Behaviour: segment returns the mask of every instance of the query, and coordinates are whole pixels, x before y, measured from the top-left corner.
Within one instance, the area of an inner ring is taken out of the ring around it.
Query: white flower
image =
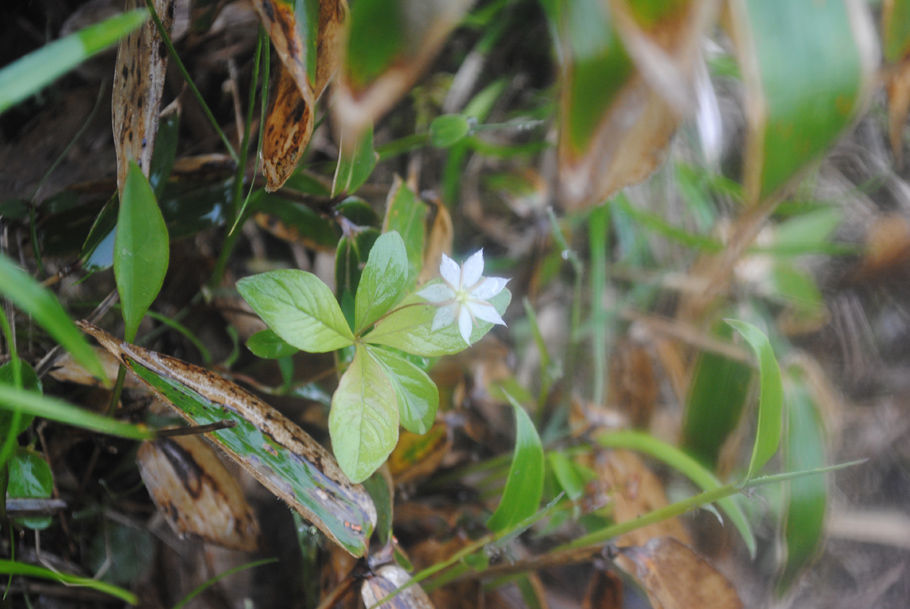
[[[495,277],[482,277],[484,264],[482,248],[467,259],[462,267],[446,255],[442,254],[440,273],[444,283],[434,283],[416,293],[423,298],[439,307],[432,324],[433,332],[445,327],[457,320],[459,332],[468,345],[475,320],[479,319],[493,324],[506,325],[501,317],[489,300],[501,292],[509,280],[505,278]]]

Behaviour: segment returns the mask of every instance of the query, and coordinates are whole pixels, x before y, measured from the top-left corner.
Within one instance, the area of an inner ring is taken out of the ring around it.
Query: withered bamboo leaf
[[[371,499],[362,486],[350,483],[329,453],[298,426],[269,405],[238,386],[205,369],[166,355],[120,341],[106,332],[86,322],[79,322],[80,327],[97,340],[174,408],[177,413],[194,425],[204,425],[227,420],[235,423],[232,428],[215,431],[204,436],[238,463],[271,491],[286,502],[330,538],[356,557],[366,554],[368,540],[376,522],[376,511]]]
[[[380,609],[432,609],[433,605],[428,596],[418,584],[411,585],[390,599],[378,605],[376,604],[409,582],[410,577],[404,569],[396,564],[387,564],[375,570],[374,574],[364,580],[361,589],[361,597],[365,606]]]
[[[160,35],[153,21],[148,20],[142,27],[120,41],[113,80],[112,121],[117,162],[117,178],[118,188],[122,194],[130,162],[135,160],[147,178],[149,174],[159,121],[159,110],[167,68],[167,53]],[[175,0],[154,0],[153,5],[166,30],[170,30],[173,22]],[[139,4],[138,0],[127,0],[127,8],[133,8]]]
[[[238,483],[227,470],[212,447],[197,436],[184,436],[144,442],[137,453],[140,474],[152,499],[178,535],[191,534],[211,543],[236,550],[253,551],[258,548],[259,524]]]

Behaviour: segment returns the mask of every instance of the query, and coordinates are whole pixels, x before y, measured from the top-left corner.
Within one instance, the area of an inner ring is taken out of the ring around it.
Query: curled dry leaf
[[[377,607],[377,609],[432,609],[433,605],[428,596],[418,584],[411,585],[403,590],[391,599],[377,606],[376,603],[402,587],[409,582],[410,578],[406,571],[396,564],[387,564],[375,570],[373,574],[364,580],[361,589],[361,597],[366,607]]]
[[[350,483],[330,454],[297,425],[263,401],[236,385],[205,369],[172,357],[123,342],[93,325],[83,321],[77,324],[118,358],[122,363],[172,406],[177,413],[192,424],[200,425],[231,421],[234,426],[207,434],[206,439],[223,451],[277,496],[284,500],[331,539],[358,557],[366,553],[368,540],[376,524],[376,510],[370,497],[362,486]]]
[[[557,33],[561,79],[559,156],[561,200],[570,209],[589,206],[603,201],[622,187],[641,181],[655,169],[662,159],[664,148],[675,130],[682,113],[693,107],[693,80],[701,35],[713,16],[716,3],[712,0],[693,0],[637,6],[624,0],[614,0],[607,3],[566,3],[562,10],[551,14]],[[614,83],[608,89],[598,85],[604,82]],[[602,41],[594,45],[586,43],[592,39]],[[585,31],[577,31],[583,24]]]
[[[120,41],[113,82],[112,122],[117,163],[117,178],[118,190],[122,193],[130,161],[135,161],[148,178],[159,121],[159,110],[167,68],[168,51],[152,19]],[[175,0],[154,0],[153,5],[166,31],[170,31],[174,20]],[[136,8],[138,0],[128,0],[126,8]]]
[[[275,96],[266,119],[262,155],[262,171],[266,179],[266,191],[278,190],[292,174],[308,144],[313,131],[315,104],[338,66],[338,47],[347,12],[347,3],[343,0],[307,0],[302,10],[295,12],[293,3],[267,0],[257,0],[255,5],[282,61]]]
[[[348,142],[358,142],[361,135],[406,94],[438,52],[448,35],[471,5],[474,0],[368,0],[359,2],[353,9],[347,39],[341,44],[343,60],[339,82],[334,86],[332,110],[342,147]],[[378,13],[387,18],[376,20]],[[383,47],[380,52],[375,49],[377,45]]]
[[[644,546],[621,549],[621,555],[631,563],[631,567],[618,563],[639,581],[644,588],[654,609],[737,609],[742,607],[742,603],[730,582],[709,563],[685,544],[671,537],[654,538]]]
[[[211,543],[236,550],[253,551],[258,547],[259,527],[254,512],[247,502],[239,485],[224,466],[211,446],[194,436],[161,439],[142,443],[137,455],[140,473],[152,499],[178,535],[191,534]]]

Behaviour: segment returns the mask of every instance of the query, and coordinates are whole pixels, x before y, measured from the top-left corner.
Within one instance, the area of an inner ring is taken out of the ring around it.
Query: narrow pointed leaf
[[[357,191],[369,177],[375,167],[378,157],[373,146],[373,131],[371,126],[366,128],[358,135],[358,139],[342,139],[339,149],[339,157],[332,185],[332,193],[334,197],[344,193],[352,194]]]
[[[609,448],[623,448],[644,453],[667,464],[686,476],[704,491],[712,491],[723,486],[713,473],[683,451],[648,434],[632,431],[621,431],[604,434],[597,437],[597,442],[602,446]],[[755,557],[756,541],[748,520],[739,505],[733,497],[726,497],[718,500],[717,504],[737,529],[745,542],[751,556]]]
[[[94,579],[65,573],[56,570],[52,570],[39,566],[6,559],[0,559],[0,574],[41,578],[70,585],[83,587],[112,596],[132,605],[136,605],[138,601],[136,595],[129,591],[109,583]]]
[[[766,199],[784,186],[810,162],[817,160],[853,120],[871,90],[877,55],[874,45],[875,34],[865,3],[849,0],[834,0],[823,2],[792,2],[788,0],[736,0],[729,3],[732,31],[745,84],[744,98],[749,127],[744,163],[746,201],[753,204]]]
[[[779,589],[783,591],[793,584],[798,574],[806,568],[819,553],[824,536],[824,523],[827,501],[827,485],[825,476],[813,476],[797,481],[785,482],[785,498],[782,534],[785,562],[779,577]],[[826,463],[825,435],[817,404],[805,377],[798,368],[793,367],[788,370],[785,385],[787,400],[787,425],[783,449],[784,471],[797,471],[823,467]]]
[[[354,326],[357,332],[361,332],[400,301],[408,284],[408,260],[404,242],[398,232],[387,232],[379,237],[372,246],[358,284],[355,299],[355,321]]]
[[[100,362],[91,347],[81,334],[53,294],[27,274],[4,255],[0,254],[0,293],[22,311],[31,316],[40,325],[84,367],[99,379],[107,380]]]
[[[230,421],[235,426],[206,434],[206,439],[234,460],[270,490],[352,555],[361,556],[367,551],[367,541],[376,523],[376,513],[370,497],[361,486],[351,484],[330,454],[298,426],[266,403],[234,384],[205,369],[162,354],[120,341],[97,327],[81,321],[82,327],[174,408],[175,412],[195,426]]]
[[[427,357],[436,357],[460,352],[466,347],[455,323],[435,331],[432,330],[432,322],[438,309],[417,295],[405,298],[394,313],[381,320],[371,332],[363,337],[367,343],[390,346],[412,354]],[[511,291],[504,289],[491,299],[491,303],[500,315],[504,313],[511,299]],[[471,334],[471,344],[477,342],[492,328],[493,324],[479,320],[474,325]]]
[[[401,424],[407,430],[421,435],[427,432],[435,420],[439,399],[437,386],[425,372],[401,356],[386,349],[378,347],[367,347],[368,351],[385,367],[396,393]]]
[[[167,229],[152,188],[140,169],[135,163],[131,163],[123,190],[118,218],[114,250],[114,271],[121,302],[127,341],[135,337],[140,322],[162,287],[169,261],[169,239]]]
[[[141,25],[149,16],[144,8],[119,14],[46,45],[6,66],[0,72],[0,113],[38,91],[85,60],[106,48]]]
[[[32,391],[40,394],[42,390],[41,383],[34,370],[27,362],[19,361],[22,384],[22,389]],[[0,385],[15,387],[14,376],[14,365],[11,361],[0,366]],[[13,413],[6,410],[0,410],[0,439],[6,438],[13,421]],[[16,429],[11,433],[16,437],[30,425],[34,417],[30,415],[20,417]]]
[[[508,529],[534,514],[538,509],[543,492],[544,470],[544,456],[541,442],[533,423],[521,405],[507,395],[513,407],[516,423],[516,438],[512,461],[501,500],[496,510],[487,522],[487,526],[494,532],[500,532]]]
[[[363,345],[358,345],[352,362],[342,376],[332,400],[332,406],[329,418],[329,428],[334,452],[343,472],[354,482],[361,482],[370,476],[386,459],[393,449],[398,438],[399,415],[395,390],[385,369],[367,350]]]
[[[747,480],[757,474],[777,450],[781,437],[783,405],[783,392],[780,369],[770,343],[766,335],[754,325],[738,320],[726,320],[730,325],[744,337],[758,358],[760,382],[760,393],[757,432],[747,475]]]
[[[353,340],[353,335],[334,296],[326,285],[313,274],[298,270],[287,269],[268,272],[244,278],[237,282],[237,288],[242,297],[281,339],[299,349],[315,353],[326,352],[350,345]]]

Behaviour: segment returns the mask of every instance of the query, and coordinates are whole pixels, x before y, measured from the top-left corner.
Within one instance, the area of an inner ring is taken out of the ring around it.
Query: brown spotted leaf
[[[304,0],[295,11],[294,4],[278,0],[258,0],[255,5],[282,61],[276,88],[276,94],[266,119],[263,147],[262,171],[267,180],[266,189],[272,191],[279,189],[295,169],[311,137],[315,104],[338,66],[338,51],[341,32],[347,12],[347,3],[343,0]]]
[[[113,354],[130,370],[174,408],[175,412],[195,426],[228,422],[234,426],[206,434],[205,438],[235,461],[272,492],[286,502],[330,538],[355,556],[365,555],[377,516],[371,498],[362,486],[350,482],[329,453],[298,426],[266,403],[238,386],[205,369],[166,355],[123,342],[102,330],[86,322],[79,322],[79,326]]]
[[[255,515],[238,483],[227,470],[211,446],[196,436],[186,436],[162,439],[142,443],[137,455],[140,473],[152,499],[178,535],[191,534],[211,543],[235,550],[253,551],[258,547],[259,527]]]
[[[740,609],[742,604],[735,589],[727,579],[703,558],[683,543],[671,537],[654,538],[644,546],[623,548],[618,563],[642,584],[654,609]]]
[[[168,51],[153,21],[149,20],[141,27],[120,41],[118,50],[113,83],[112,104],[112,122],[117,163],[117,178],[118,190],[122,193],[128,171],[130,161],[135,161],[148,178],[159,121],[159,110],[167,68]],[[154,0],[153,5],[166,30],[170,31],[174,18],[174,8],[176,0]],[[134,8],[138,4],[137,0],[127,0],[127,8]]]

